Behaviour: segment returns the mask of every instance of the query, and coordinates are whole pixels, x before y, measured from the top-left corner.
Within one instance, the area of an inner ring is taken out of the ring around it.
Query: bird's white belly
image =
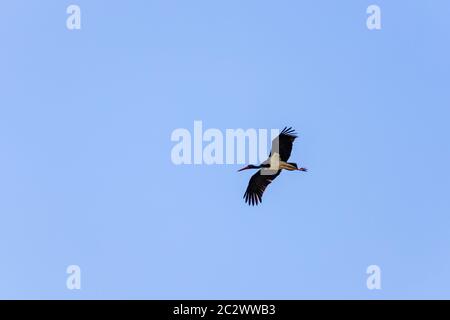
[[[272,170],[279,170],[280,166],[280,155],[278,153],[274,153],[270,158],[269,160],[270,162],[270,167],[267,169]]]
[[[292,171],[293,170],[297,170],[297,168],[292,165],[280,160],[280,156],[278,153],[274,153],[269,159],[264,162],[265,165],[270,164],[270,166],[266,168],[263,168],[262,171],[265,174],[273,174],[279,170],[285,169],[288,170]]]

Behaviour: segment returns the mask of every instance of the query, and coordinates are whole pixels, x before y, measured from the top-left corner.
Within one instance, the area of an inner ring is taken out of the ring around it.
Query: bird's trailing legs
[[[297,171],[302,171],[306,172],[307,170],[308,169],[301,167],[302,168],[298,168],[297,164],[293,162],[286,162],[280,161],[279,163],[279,167],[280,169],[284,169],[290,171],[294,171],[299,170]]]

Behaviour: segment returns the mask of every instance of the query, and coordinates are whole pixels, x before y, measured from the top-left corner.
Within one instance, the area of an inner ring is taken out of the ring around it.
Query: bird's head
[[[249,169],[257,169],[260,167],[258,166],[253,165],[249,165],[247,166],[242,168],[238,170],[238,172]]]

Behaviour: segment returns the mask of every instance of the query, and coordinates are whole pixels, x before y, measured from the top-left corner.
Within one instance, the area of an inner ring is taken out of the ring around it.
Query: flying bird
[[[244,196],[245,202],[252,206],[257,205],[262,201],[262,196],[266,188],[275,178],[279,176],[282,170],[295,171],[307,171],[307,169],[302,167],[298,168],[297,164],[292,162],[287,162],[291,154],[293,143],[297,136],[294,129],[285,127],[282,131],[272,142],[272,147],[268,159],[259,165],[249,165],[239,170],[238,172],[249,169],[259,169],[250,179]]]

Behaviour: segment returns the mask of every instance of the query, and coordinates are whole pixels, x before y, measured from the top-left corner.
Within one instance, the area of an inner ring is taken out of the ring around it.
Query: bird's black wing
[[[281,170],[273,171],[273,174],[264,174],[260,170],[254,174],[251,178],[249,182],[248,186],[244,195],[245,202],[251,205],[258,205],[258,203],[262,202],[262,196],[266,188],[281,172]],[[270,171],[265,170],[265,173],[270,173]]]
[[[280,160],[286,162],[289,158],[291,154],[293,143],[297,136],[295,132],[295,130],[290,127],[289,128],[285,127],[279,135],[272,142],[272,149],[270,155],[270,157],[273,153],[278,152],[280,155]]]

